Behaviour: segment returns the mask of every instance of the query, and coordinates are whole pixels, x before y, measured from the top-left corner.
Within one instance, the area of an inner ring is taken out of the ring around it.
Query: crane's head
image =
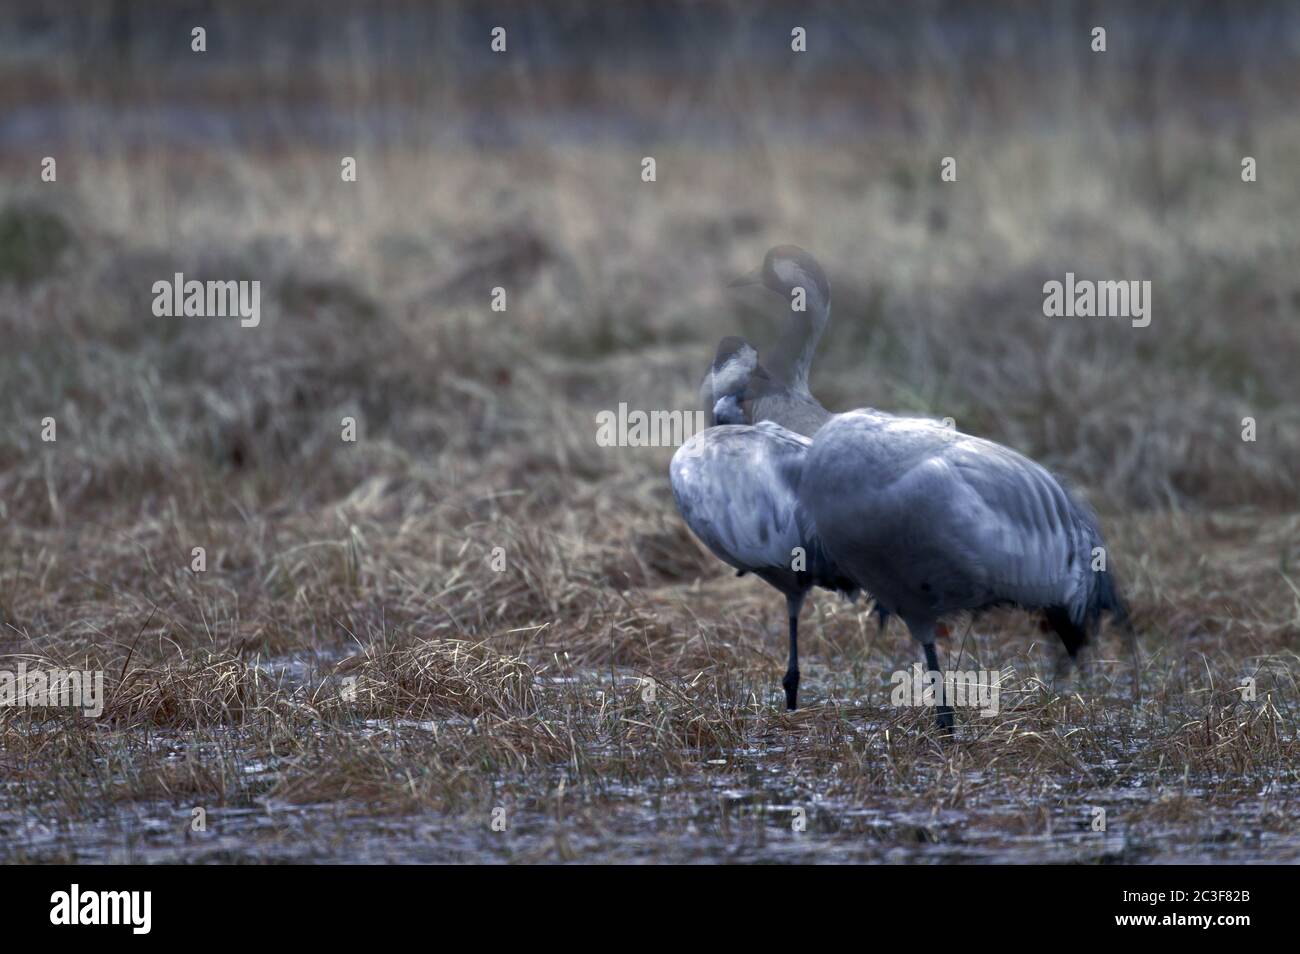
[[[752,402],[776,391],[776,384],[759,360],[758,351],[741,337],[729,336],[719,343],[706,385],[711,391],[709,398],[714,424],[748,424]]]
[[[824,271],[812,255],[799,247],[791,245],[778,245],[767,251],[761,266],[731,283],[733,287],[759,283],[789,300],[795,288],[803,288],[808,297],[816,297],[824,307],[830,304],[830,285]]]
[[[743,406],[745,402],[752,399],[755,378],[765,376],[759,363],[757,350],[742,338],[733,335],[720,340],[710,372],[710,384],[712,391],[712,415],[714,424],[748,424]]]
[[[809,396],[808,377],[817,344],[828,325],[830,316],[830,285],[825,273],[812,255],[794,245],[780,245],[768,250],[761,267],[735,281],[731,285],[760,284],[784,297],[789,308],[781,338],[765,354],[772,380],[782,382],[797,392]]]

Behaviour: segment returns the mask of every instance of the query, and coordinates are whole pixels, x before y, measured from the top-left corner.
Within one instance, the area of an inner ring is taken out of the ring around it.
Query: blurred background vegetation
[[[570,445],[591,476],[648,456],[597,452],[589,432],[595,410],[618,405],[683,408],[718,336],[740,330],[763,345],[775,337],[774,303],[719,291],[773,243],[793,240],[821,257],[835,286],[835,316],[813,383],[831,407],[875,406],[954,417],[962,428],[1008,442],[1128,505],[1292,503],[1300,442],[1291,372],[1297,353],[1297,65],[1300,13],[1287,3],[991,3],[676,4],[166,3],[5,4],[0,62],[0,308],[7,415],[0,431],[0,505],[51,518],[51,499],[123,500],[150,489],[154,474],[285,464],[325,500],[354,488],[360,476],[336,458],[328,411],[360,411],[369,437],[415,454],[490,450],[504,439]],[[176,270],[193,277],[261,278],[268,317],[258,330],[153,319],[147,289]],[[1114,321],[1048,321],[1041,315],[1041,284],[1070,270],[1082,277],[1152,280],[1154,322],[1145,330]],[[95,475],[43,474],[32,421],[63,411]],[[488,311],[488,290],[501,284],[511,296],[506,316]],[[39,182],[39,160],[57,158],[58,184]],[[343,155],[357,157],[359,182],[339,181]],[[1242,156],[1258,158],[1259,182],[1240,181]],[[809,52],[790,53],[790,29],[805,26]],[[640,159],[657,157],[658,183],[640,182]],[[958,182],[939,182],[941,157],[957,158]],[[1259,442],[1241,442],[1244,415],[1258,417]],[[507,28],[507,53],[489,50],[494,25]],[[207,29],[207,53],[190,51],[192,27]],[[1094,25],[1107,28],[1107,52],[1091,51]]]

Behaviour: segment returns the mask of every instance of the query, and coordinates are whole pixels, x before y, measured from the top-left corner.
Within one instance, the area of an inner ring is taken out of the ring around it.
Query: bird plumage
[[[1010,449],[925,419],[903,418],[868,409],[835,416],[818,432],[805,461],[799,495],[840,570],[891,612],[900,616],[931,658],[936,623],[948,614],[1006,604],[1042,610],[1073,656],[1096,629],[1105,610],[1122,619],[1128,614],[1108,569],[1093,569],[1096,549],[1105,547],[1094,513],[1070,494],[1045,468]]]
[[[739,570],[754,573],[788,596],[800,594],[815,585],[833,589],[849,589],[826,554],[808,512],[798,500],[798,489],[809,441],[769,421],[755,426],[721,425],[699,432],[677,451],[670,466],[670,478],[677,507],[694,534],[720,559]]]
[[[833,416],[811,394],[806,383],[814,350],[830,318],[830,284],[813,257],[793,246],[779,246],[769,251],[761,267],[735,285],[759,282],[784,296],[803,288],[806,310],[794,310],[767,362],[743,338],[723,338],[700,393],[715,426],[680,449],[672,464],[673,491],[687,524],[714,553],[741,572],[754,572],[786,594],[790,618],[790,661],[785,681],[788,707],[794,708],[797,688],[797,617],[806,591],[813,585],[873,595],[881,619],[898,614],[923,647],[930,669],[939,667],[934,645],[938,622],[946,615],[1006,604],[1041,610],[1073,658],[1096,631],[1104,611],[1125,622],[1128,614],[1111,572],[1093,562],[1104,546],[1096,516],[1043,467],[1007,447],[962,433],[931,419],[899,417],[869,409]],[[800,546],[810,559],[803,577],[790,572],[790,554]],[[952,728],[952,709],[940,705],[939,724]]]
[[[834,569],[797,498],[798,476],[809,438],[831,417],[808,390],[808,375],[816,346],[830,318],[830,285],[814,257],[794,246],[778,246],[768,251],[760,268],[732,285],[759,283],[785,297],[792,309],[772,356],[781,370],[774,374],[760,364],[757,350],[739,336],[722,339],[699,394],[713,427],[682,447],[674,458],[670,473],[679,510],[694,533],[721,559],[744,573],[753,572],[785,594],[789,621],[789,658],[784,683],[788,709],[796,708],[799,677],[797,658],[797,620],[808,589],[816,584],[856,595],[856,589]],[[803,289],[803,308],[795,309],[794,290]],[[795,570],[796,550],[802,551],[803,570]]]
[[[690,529],[718,558],[743,573],[752,572],[786,595],[789,624],[789,658],[784,684],[789,709],[796,709],[799,678],[797,659],[797,619],[808,590],[817,585],[855,596],[856,589],[831,562],[798,493],[810,439],[769,420],[750,425],[756,383],[768,379],[755,350],[740,338],[726,338],[720,344],[702,390],[715,425],[693,436],[675,453],[669,471],[677,507]]]
[[[1077,625],[1095,621],[1104,587],[1091,567],[1094,547],[1103,545],[1093,514],[1074,499],[1046,469],[1010,449],[925,419],[897,417],[871,410],[838,415],[821,431],[809,454],[802,496],[833,550],[863,577],[876,581],[871,593],[902,616],[921,619],[1002,602],[1034,607],[1062,606]]]

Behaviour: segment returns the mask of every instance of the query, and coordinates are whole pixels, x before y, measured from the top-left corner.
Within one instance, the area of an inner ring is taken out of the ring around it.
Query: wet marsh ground
[[[153,133],[104,139],[120,104],[100,103],[61,153],[58,186],[38,182],[18,131],[0,136],[0,654],[4,662],[103,670],[108,704],[96,721],[65,710],[0,707],[0,861],[200,862],[906,861],[1300,861],[1300,506],[1300,415],[1293,372],[1300,349],[1300,124],[1270,80],[1221,60],[1212,75],[1110,76],[1067,67],[1035,83],[983,86],[975,120],[944,55],[912,65],[934,81],[873,94],[882,121],[860,135],[828,113],[826,142],[780,124],[814,88],[852,104],[858,87],[809,73],[793,88],[719,80],[707,95],[693,76],[598,87],[645,117],[676,109],[691,131],[715,108],[734,121],[727,138],[615,125],[594,137],[549,120],[546,84],[505,83],[543,132],[471,142],[389,140],[376,120],[351,144],[154,141]],[[826,405],[933,414],[1034,456],[1067,478],[1097,507],[1139,634],[1138,676],[1120,633],[1106,631],[1081,672],[1057,677],[1058,649],[1030,616],[1004,611],[953,624],[941,658],[1003,672],[1002,712],[988,718],[960,711],[955,739],[941,739],[927,710],[891,706],[891,677],[919,656],[898,622],[881,632],[869,607],[817,593],[803,611],[801,710],[783,711],[784,602],[758,579],[738,579],[694,542],[675,513],[665,473],[672,448],[604,448],[594,440],[599,410],[693,408],[698,380],[722,334],[774,340],[780,304],[724,287],[781,241],[813,250],[831,277],[835,312],[811,380]],[[1153,281],[1153,324],[1043,318],[1042,284],[1066,273]],[[263,321],[154,318],[150,287],[174,275],[262,281]],[[329,105],[348,116],[352,95],[401,100],[405,86],[366,85],[361,69],[329,86]],[[1194,80],[1218,90],[1238,125],[1203,122],[1179,92]],[[1264,158],[1256,184],[1239,178],[1245,149]],[[358,182],[340,182],[339,154],[360,154]],[[939,158],[957,154],[958,183],[939,182]],[[298,111],[287,106],[267,128],[293,131]],[[658,182],[639,181],[645,154],[658,157]],[[489,309],[493,286],[508,289],[507,312]],[[57,442],[41,441],[44,417],[57,419]],[[1257,418],[1258,440],[1242,441],[1244,416]],[[73,92],[97,81],[55,72]],[[190,94],[213,76],[175,80]],[[340,440],[349,415],[360,438]]]
[[[1142,621],[1141,699],[1134,701],[1132,665],[1119,638],[1103,641],[1084,674],[1052,682],[1057,650],[1016,614],[987,618],[964,639],[966,664],[1003,671],[1002,712],[990,719],[963,712],[956,740],[940,738],[927,710],[892,708],[888,675],[914,661],[908,639],[895,625],[882,635],[864,611],[828,598],[816,600],[805,628],[804,709],[790,714],[780,708],[781,634],[774,598],[760,586],[708,571],[701,580],[588,597],[541,556],[524,570],[560,600],[587,604],[547,623],[457,626],[455,597],[433,588],[401,609],[399,601],[334,607],[334,631],[293,645],[251,635],[240,640],[211,613],[208,629],[187,632],[181,614],[205,601],[202,593],[145,584],[164,619],[118,643],[93,634],[63,636],[58,658],[103,659],[110,674],[109,709],[101,719],[5,713],[5,827],[7,860],[242,861],[872,860],[877,861],[1278,861],[1297,860],[1294,615],[1273,625],[1246,616],[1252,567],[1243,567],[1195,612],[1158,593],[1158,576],[1135,598]],[[1282,546],[1286,535],[1252,521],[1150,519],[1121,534],[1116,549],[1157,534],[1173,554],[1216,530],[1255,533],[1260,551]],[[472,605],[504,618],[515,601],[506,577],[485,584]],[[411,573],[362,551],[361,581]],[[1196,576],[1195,557],[1164,563],[1170,575]],[[335,591],[349,591],[340,567],[317,566]],[[1258,680],[1258,700],[1245,703],[1237,687],[1245,675]],[[206,833],[190,830],[195,807],[206,810]],[[493,809],[505,809],[506,831],[492,830]],[[806,831],[791,829],[797,807],[805,811]],[[1093,830],[1097,809],[1105,809],[1105,831]],[[123,604],[121,624],[144,608]],[[50,639],[28,649],[53,655]]]

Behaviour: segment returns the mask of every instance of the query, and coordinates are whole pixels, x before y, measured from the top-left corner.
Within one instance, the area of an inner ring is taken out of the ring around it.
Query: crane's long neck
[[[798,393],[810,396],[808,381],[812,362],[820,339],[829,320],[830,304],[810,289],[807,296],[807,309],[803,312],[791,312],[781,336],[772,352],[772,358],[768,363],[770,371]]]

